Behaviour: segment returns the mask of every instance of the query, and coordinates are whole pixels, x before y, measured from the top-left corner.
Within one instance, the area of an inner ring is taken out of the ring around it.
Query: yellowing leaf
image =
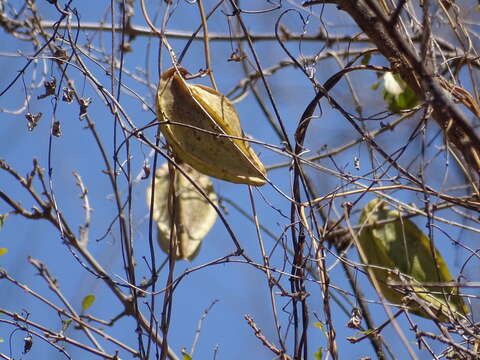
[[[0,248],[0,256],[5,255],[7,252],[8,254],[8,249],[6,248]]]
[[[202,173],[228,181],[258,186],[266,184],[266,171],[263,165],[248,143],[241,138],[245,138],[237,112],[229,100],[225,96],[210,88],[200,85],[188,84],[183,77],[188,72],[182,68],[170,68],[162,74],[157,93],[157,114],[159,122],[168,122],[161,124],[161,130],[177,158],[191,166]]]
[[[85,311],[92,306],[92,305],[95,300],[95,295],[90,295],[92,294],[85,296],[83,300],[82,301],[81,308],[82,306],[82,311]]]
[[[434,314],[442,321],[448,321],[451,316],[466,315],[470,312],[459,295],[456,287],[428,286],[424,283],[444,283],[453,281],[445,261],[426,235],[422,233],[412,221],[401,217],[400,212],[388,209],[386,203],[380,199],[374,199],[363,209],[360,219],[360,224],[364,226],[359,235],[359,251],[363,264],[378,266],[387,269],[381,269],[377,267],[370,267],[369,276],[375,276],[380,291],[384,298],[394,304],[403,305],[402,300],[408,291],[414,292],[417,296],[428,304]],[[412,313],[429,318],[427,312],[416,303],[411,302],[408,307]],[[405,291],[403,293],[388,285],[389,282],[412,285],[399,288]]]
[[[211,204],[203,197],[186,177],[176,170],[174,186],[177,196],[175,210],[176,235],[173,239],[176,250],[175,259],[183,259],[192,260],[198,254],[201,243],[216,221],[217,213]],[[157,239],[162,250],[168,254],[170,247],[170,238],[172,223],[171,212],[169,204],[170,190],[170,177],[168,163],[164,163],[156,172],[155,193],[153,215],[153,220],[157,223],[158,231]],[[214,204],[218,203],[217,196],[213,190],[213,186],[208,176],[200,173],[186,164],[180,164],[182,168],[207,195]],[[150,186],[147,190],[147,204],[150,205],[151,199],[151,190]]]

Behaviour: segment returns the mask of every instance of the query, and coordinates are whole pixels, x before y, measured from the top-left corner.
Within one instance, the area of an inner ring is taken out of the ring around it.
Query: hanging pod
[[[188,164],[202,173],[231,182],[259,186],[266,183],[266,169],[247,141],[243,140],[244,136],[236,110],[227,98],[213,89],[201,85],[189,84],[185,81],[184,76],[189,73],[184,68],[170,68],[162,74],[157,93],[157,114],[161,129],[176,158]]]
[[[170,247],[170,241],[172,225],[176,228],[173,238],[173,244],[176,249],[175,259],[191,260],[197,256],[202,241],[216,221],[217,213],[215,209],[184,175],[177,171],[173,174],[176,199],[171,202],[171,190],[168,163],[164,163],[156,172],[153,212],[153,219],[156,223],[158,228],[157,239],[162,250],[168,254]],[[186,164],[180,164],[181,167],[207,195],[211,202],[218,206],[218,199],[209,177],[198,172]],[[146,193],[147,205],[151,205],[151,187],[149,186]],[[172,224],[172,213],[176,214]]]
[[[358,240],[360,257],[363,263],[371,266],[368,273],[370,278],[374,276],[378,285],[378,290],[387,301],[397,305],[405,306],[404,298],[407,293],[412,292],[427,305],[431,310],[441,321],[448,322],[454,317],[462,317],[470,313],[462,298],[456,286],[432,286],[427,284],[448,283],[454,281],[442,256],[427,236],[411,221],[402,217],[399,211],[389,209],[386,203],[380,199],[374,199],[365,206],[360,217],[359,223],[362,227]],[[412,300],[406,307],[414,314],[429,318],[429,313]],[[406,285],[395,288],[391,283],[402,284]]]

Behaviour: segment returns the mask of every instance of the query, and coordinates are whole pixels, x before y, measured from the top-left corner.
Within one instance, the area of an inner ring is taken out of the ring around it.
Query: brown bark
[[[401,31],[397,21],[393,20],[391,15],[396,11],[391,9],[386,16],[386,7],[379,8],[377,1],[367,0],[338,0],[339,8],[347,12],[377,47],[382,54],[387,58],[391,65],[392,71],[399,73],[402,77],[415,92],[418,98],[427,101],[433,110],[432,117],[443,130],[446,143],[452,144],[457,154],[463,158],[463,163],[472,176],[477,182],[480,171],[480,138],[464,115],[446,94],[445,89],[452,90],[447,80],[433,74],[427,63],[428,58],[420,59],[418,52],[411,44]],[[455,100],[461,102],[471,109],[460,97]],[[472,112],[477,118],[479,113]],[[448,91],[455,97],[455,92]]]

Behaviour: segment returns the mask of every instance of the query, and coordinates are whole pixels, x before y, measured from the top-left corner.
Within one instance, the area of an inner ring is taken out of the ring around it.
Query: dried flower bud
[[[62,134],[60,126],[60,121],[55,121],[52,126],[52,135],[57,136],[55,137],[60,137]]]
[[[41,118],[43,114],[40,112],[36,114],[31,114],[33,113],[28,112],[25,116],[27,120],[27,127],[29,131],[33,131],[33,130],[36,126],[38,122]]]
[[[49,81],[45,80],[44,83],[45,93],[41,95],[37,96],[37,99],[42,99],[49,96],[55,95],[56,87],[56,80],[57,79],[53,78]]]
[[[361,324],[362,318],[361,310],[358,308],[353,308],[351,314],[351,316],[347,324],[348,328],[357,329],[357,330],[361,328]]]

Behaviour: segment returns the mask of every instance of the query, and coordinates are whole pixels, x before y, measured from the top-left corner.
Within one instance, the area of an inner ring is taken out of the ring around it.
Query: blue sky
[[[80,191],[71,172],[79,172],[87,189],[93,211],[88,249],[118,282],[125,278],[117,222],[104,237],[116,215],[112,192],[99,151],[84,120],[80,122],[78,105],[58,101],[57,105],[52,97],[37,99],[43,92],[42,77],[60,79],[58,68],[47,56],[41,56],[28,67],[25,73],[0,100],[0,124],[1,130],[0,155],[22,176],[32,170],[32,158],[37,158],[42,168],[52,167],[51,182],[59,208],[76,234],[84,219]],[[231,262],[202,268],[187,275],[176,289],[169,339],[170,346],[179,354],[182,347],[190,349],[200,317],[213,301],[218,300],[204,320],[194,359],[211,359],[218,346],[217,359],[270,359],[274,357],[255,337],[243,316],[250,314],[267,338],[276,343],[267,279],[262,272],[247,264]],[[60,305],[58,300],[26,259],[30,256],[45,263],[69,302],[80,312],[82,298],[93,293],[97,299],[87,312],[102,319],[114,318],[122,307],[102,282],[84,270],[62,242],[57,231],[45,221],[28,221],[17,215],[10,215],[0,233],[0,247],[8,248],[8,253],[0,258],[0,264],[13,278]],[[277,106],[291,141],[301,115],[314,95],[311,85],[298,69],[284,68],[268,79]],[[330,149],[360,137],[326,101],[321,101],[321,117],[313,119],[306,140],[306,149],[315,156],[325,144]],[[290,203],[270,185],[252,189],[259,221],[279,238],[285,232],[289,244]],[[148,236],[148,207],[144,199],[149,180],[138,180],[133,187],[131,220],[135,253],[137,280],[149,274],[143,257],[149,259]],[[0,283],[0,307],[15,312],[27,311],[31,320],[58,331],[62,328],[58,315],[39,301],[3,279]],[[113,117],[94,88],[71,66],[69,72],[81,96],[93,99],[88,109],[111,161],[113,152]],[[120,102],[136,126],[141,127],[153,120],[154,89],[125,74],[122,82],[140,95],[141,100],[127,91],[122,92]],[[124,55],[124,69],[144,80],[147,63],[153,86],[157,83],[158,39],[139,36],[131,42],[133,51]],[[204,241],[199,255],[192,263],[181,261],[176,264],[175,275],[210,262],[236,250],[221,221],[217,221]],[[29,42],[13,41],[10,35],[0,32],[0,60],[5,73],[0,79],[0,92],[10,83],[34,52]],[[59,352],[35,337],[31,353],[22,355],[24,333],[2,323],[0,327],[0,352],[16,358],[65,358]],[[234,45],[227,42],[211,42],[212,64],[220,92],[227,93],[244,77],[240,64],[227,61]],[[256,139],[278,146],[283,146],[268,124],[252,95],[248,95],[236,105],[245,132]],[[226,217],[248,255],[255,261],[262,262],[255,225],[225,201]],[[361,176],[369,173],[368,149],[361,143],[333,159],[323,159],[318,163],[330,169]],[[352,346],[345,338],[356,333],[346,327],[348,316],[333,302],[332,311],[341,357],[351,359],[375,355],[367,341]],[[386,110],[380,91],[370,90],[377,77],[373,72],[351,76],[363,106],[364,117]],[[181,0],[168,25],[169,30],[191,31],[199,25],[197,6]],[[220,198],[230,199],[247,212],[252,212],[247,186],[214,179],[214,187]],[[462,183],[455,166],[451,163],[447,176],[441,155],[427,172],[427,181],[433,186],[445,188]],[[434,239],[456,277],[467,255],[438,230]],[[391,152],[405,144],[418,119],[413,117],[394,130],[379,136],[378,143]],[[347,34],[358,31],[343,14],[328,5],[323,12],[330,34]],[[254,43],[264,69],[288,58],[276,41]],[[282,10],[266,14],[243,15],[251,33],[273,33],[275,22]],[[6,173],[0,171],[0,190],[5,191],[29,210],[34,204],[30,196]],[[152,164],[151,150],[134,139],[131,143],[132,179],[140,178],[145,161]],[[113,328],[105,327],[105,332],[135,348],[137,340],[132,319],[122,318]],[[86,0],[72,3],[84,22],[100,20],[107,5],[103,3]],[[308,168],[308,173],[320,196],[328,193],[343,183],[339,178]],[[197,41],[190,48],[182,65],[193,73],[205,67],[202,43]],[[312,324],[316,316],[324,322],[320,286],[312,281],[307,284]],[[80,33],[78,44],[83,47],[87,42],[110,53],[111,33]],[[268,178],[283,191],[290,195],[291,172],[288,167],[269,171]],[[315,42],[292,42],[287,45],[295,56],[311,56],[320,51],[324,44]],[[478,234],[443,224],[438,224],[453,237],[472,247],[478,239]],[[351,112],[356,110],[346,83],[343,79],[331,94]],[[335,61],[329,58],[315,66],[317,80],[322,83],[340,68]],[[284,251],[264,232],[263,239],[268,252],[274,248],[271,265],[279,270],[284,263]],[[286,157],[255,144],[255,149],[266,166],[288,161]],[[218,11],[209,22],[209,32],[228,34],[228,17]],[[341,268],[337,265],[330,273],[332,284],[347,293],[351,291]],[[310,353],[326,345],[326,339],[320,330],[310,324]],[[110,90],[110,79],[103,68],[83,56],[91,72]],[[288,298],[277,295],[279,317],[285,330],[290,311]],[[404,350],[391,327],[387,327],[383,335],[400,359]],[[302,32],[302,24],[297,13],[288,13],[283,22],[294,33]],[[44,114],[34,131],[28,132],[24,115],[26,111]],[[315,34],[321,23],[316,15],[301,12],[307,21],[306,34]],[[59,15],[48,2],[39,2],[37,6],[45,19],[56,20]],[[405,165],[419,154],[421,140],[416,140],[399,162]],[[378,300],[364,275],[358,272],[358,280],[368,299]],[[370,307],[377,325],[386,319],[382,306],[375,304]],[[410,193],[394,193],[401,201],[420,203],[420,196]],[[62,137],[50,137],[50,127],[53,120],[61,121]],[[472,260],[464,271],[467,279],[473,281],[478,265]],[[27,94],[31,96],[27,109],[16,115],[4,111],[20,108]],[[272,5],[245,1],[244,8],[258,10]],[[84,358],[84,353],[66,344],[66,350],[75,358]],[[415,317],[424,330],[437,330],[431,322]],[[65,333],[87,343],[85,336],[72,328]],[[133,24],[145,26],[140,10],[136,8]],[[185,44],[185,40],[170,40],[173,47],[178,54]],[[120,176],[121,197],[128,195],[125,178]],[[367,129],[379,129],[379,121],[365,121]],[[461,220],[449,211],[438,213],[457,222]],[[384,59],[376,56],[370,61],[377,65],[387,65]],[[432,125],[426,132],[430,141],[438,130]],[[355,201],[353,197],[335,202],[335,211],[341,212],[341,201]],[[156,288],[163,288],[167,277],[163,271]],[[156,247],[157,264],[165,259],[165,255]],[[353,157],[361,158],[361,170],[355,170]],[[105,341],[105,349],[112,353],[118,348]],[[11,210],[5,203],[0,202],[0,214]],[[162,69],[171,65],[164,51]],[[425,232],[425,219],[414,219]],[[373,197],[369,195],[359,203],[357,210]],[[329,253],[326,264],[332,265],[336,258]],[[258,91],[265,98],[265,88],[258,82]],[[399,318],[400,324],[407,330],[406,318]],[[91,55],[102,59],[102,53],[92,50]],[[197,81],[208,86],[208,77]],[[122,149],[119,162],[127,160]],[[357,260],[356,251],[350,251],[349,256]],[[154,134],[151,130],[144,133],[152,139]],[[53,146],[49,163],[49,141]],[[288,279],[284,276],[282,282],[288,288]],[[157,298],[157,309],[162,301],[160,294]],[[433,142],[441,147],[441,137]],[[350,310],[350,305],[342,298],[342,303]],[[345,45],[332,45],[336,51]],[[420,357],[428,357],[425,352],[419,351]],[[272,112],[272,105],[267,101],[268,110]],[[205,1],[207,10],[213,5]]]

